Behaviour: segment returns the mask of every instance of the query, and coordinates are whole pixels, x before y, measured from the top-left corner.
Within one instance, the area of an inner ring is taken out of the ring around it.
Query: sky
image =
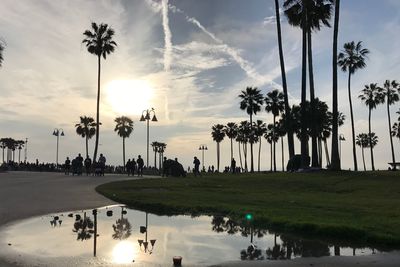
[[[82,43],[84,30],[90,29],[91,22],[106,23],[115,30],[114,39],[118,45],[115,52],[102,61],[100,119],[101,123],[99,152],[104,154],[110,164],[122,164],[122,140],[114,131],[116,116],[130,116],[134,121],[134,132],[126,141],[127,158],[146,157],[146,123],[138,121],[144,109],[154,108],[159,122],[150,122],[150,140],[168,143],[165,155],[169,158],[177,158],[185,167],[192,166],[193,156],[202,157],[198,145],[205,144],[209,148],[205,153],[205,165],[216,165],[216,144],[211,137],[211,126],[218,123],[238,122],[248,119],[248,115],[239,108],[239,94],[248,86],[258,87],[264,95],[273,89],[281,89],[281,81],[276,32],[274,0],[201,0],[116,0],[112,1],[46,0],[3,0],[0,12],[0,38],[6,42],[3,65],[0,69],[0,136],[24,140],[28,137],[27,161],[56,162],[56,137],[52,135],[54,128],[61,128],[65,134],[59,141],[59,161],[85,153],[85,140],[74,132],[81,115],[96,117],[97,58],[88,52]],[[339,49],[348,41],[362,41],[364,46],[370,50],[366,68],[355,73],[352,79],[352,95],[355,120],[356,134],[368,131],[368,108],[357,98],[365,84],[376,83],[382,85],[386,79],[400,79],[400,54],[398,50],[400,26],[400,0],[354,0],[341,2],[339,34]],[[332,28],[324,28],[313,34],[313,58],[316,96],[331,105],[332,78]],[[289,25],[283,13],[281,19],[284,51],[290,104],[298,104],[300,97],[301,59],[301,31]],[[379,136],[379,143],[374,151],[376,169],[387,169],[387,162],[391,161],[386,105],[380,105],[372,114],[372,130]],[[350,118],[347,91],[347,74],[339,71],[339,110],[345,114],[347,119],[339,131],[347,139],[341,144],[342,166],[345,170],[353,167]],[[226,138],[221,144],[221,166],[230,165],[230,141]],[[269,146],[263,138],[261,156],[261,169],[270,169]],[[254,117],[271,124],[272,116],[263,110]],[[391,105],[392,122],[396,119],[400,104]],[[396,158],[400,159],[400,141],[395,139]],[[277,167],[281,170],[281,151],[277,149]],[[361,150],[357,147],[358,163],[362,169]],[[365,151],[367,168],[371,168],[369,152]],[[149,163],[154,165],[154,155],[150,147]],[[89,152],[93,155],[94,137],[89,143]],[[234,155],[239,165],[238,147],[235,143]],[[296,153],[301,149],[296,139]],[[285,160],[288,158],[285,139]]]

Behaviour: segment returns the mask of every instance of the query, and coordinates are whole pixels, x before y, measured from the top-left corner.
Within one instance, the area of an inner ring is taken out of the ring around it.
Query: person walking
[[[236,172],[236,162],[234,158],[232,158],[231,165],[231,172],[234,173]]]
[[[90,158],[88,157],[90,156],[87,156],[84,162],[84,163],[86,174],[88,177],[91,172],[91,168],[92,162]]]
[[[106,160],[105,156],[101,153],[99,159],[98,163],[99,163],[101,170],[101,171],[100,175],[104,176],[104,175]]]
[[[126,167],[126,171],[128,175],[129,177],[130,175],[132,171],[131,172],[132,167],[132,163],[130,159],[128,159],[128,160],[125,167]]]
[[[135,172],[137,168],[137,163],[134,158],[132,158],[131,163],[131,168],[132,176],[136,175],[135,174]]]
[[[69,175],[71,164],[71,162],[68,156],[65,161],[65,175]]]
[[[141,155],[138,155],[137,163],[138,169],[138,176],[143,176],[143,170],[144,162],[142,158],[141,159]]]
[[[199,159],[195,156],[194,158],[193,165],[194,163],[194,168],[193,172],[195,176],[200,175],[199,169],[200,163]]]

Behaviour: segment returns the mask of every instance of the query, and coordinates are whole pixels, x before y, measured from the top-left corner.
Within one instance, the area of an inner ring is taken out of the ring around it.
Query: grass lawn
[[[378,247],[400,248],[400,172],[330,172],[324,171],[315,173],[286,173],[242,174],[238,175],[224,174],[205,175],[198,177],[149,179],[129,181],[114,182],[98,186],[96,190],[108,198],[135,208],[159,214],[216,214],[229,216],[235,219],[244,218],[245,213],[252,213],[254,217],[254,224],[268,227],[272,230],[314,236],[325,239],[339,241],[345,244],[366,244]]]

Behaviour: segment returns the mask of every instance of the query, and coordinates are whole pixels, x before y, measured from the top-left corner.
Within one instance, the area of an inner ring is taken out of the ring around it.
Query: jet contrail
[[[162,21],[165,38],[164,59],[164,70],[169,72],[172,59],[172,40],[171,42],[172,37],[171,32],[169,27],[168,8],[168,0],[162,0]]]

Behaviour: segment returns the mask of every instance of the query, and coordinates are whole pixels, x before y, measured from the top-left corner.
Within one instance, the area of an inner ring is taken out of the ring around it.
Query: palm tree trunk
[[[253,142],[250,142],[250,153],[251,153],[250,157],[251,161],[250,172],[252,173],[254,172],[254,168],[253,153]],[[255,134],[253,132],[252,115],[251,113],[250,115],[250,123],[251,135]]]
[[[320,167],[318,160],[317,138],[316,134],[315,115],[315,97],[314,82],[313,73],[312,52],[312,39],[311,30],[308,30],[307,33],[308,58],[309,78],[310,93],[311,115],[312,122],[311,127],[312,127],[311,132],[312,154],[311,158],[312,158],[311,166],[314,167]]]
[[[318,158],[319,166],[323,167],[322,166],[322,147],[321,138],[319,137],[317,138],[318,150]]]
[[[371,160],[372,170],[375,171],[374,162],[373,149],[371,137],[371,113],[372,109],[370,107],[369,110],[369,123],[368,121],[369,127],[369,144],[370,148]]]
[[[332,127],[332,144],[331,153],[332,153],[331,160],[332,158],[331,169],[334,170],[341,170],[341,165],[340,158],[338,148],[338,97],[337,74],[337,48],[338,38],[339,18],[340,0],[335,0],[335,12],[334,23],[333,46],[333,54],[332,61],[333,75],[332,98],[332,108],[333,112]]]
[[[275,8],[277,28],[278,45],[279,51],[280,66],[281,68],[282,85],[284,96],[285,111],[286,125],[291,125],[291,116],[289,103],[288,98],[287,86],[285,68],[283,51],[282,44],[281,27],[280,23],[279,4],[278,0],[275,0]],[[289,152],[289,158],[292,158],[295,154],[294,148],[294,144],[293,131],[291,127],[287,127],[288,148]]]
[[[325,152],[326,156],[327,166],[331,166],[331,163],[329,157],[329,153],[328,148],[327,141],[325,138],[324,142]]]
[[[364,147],[362,147],[362,153],[363,163],[364,171],[366,171],[366,168],[364,154]]]
[[[96,131],[95,146],[93,160],[93,162],[96,161],[97,153],[98,149],[99,137],[99,124],[100,126],[99,118],[99,114],[100,96],[100,83],[101,65],[101,57],[102,56],[98,55],[98,84],[97,99],[96,118]]]
[[[125,173],[125,137],[121,138],[123,139],[123,169]]]
[[[240,161],[241,169],[243,169],[242,159],[241,152],[241,148],[240,150],[241,144],[239,141],[238,143],[239,147],[238,145],[239,149],[239,157]]]
[[[233,138],[230,138],[231,140],[230,139],[231,143],[231,161],[232,163],[233,155]]]
[[[245,169],[246,173],[248,171],[247,158],[247,142],[244,142],[243,145],[244,161],[245,162],[244,166],[245,164]]]
[[[281,138],[281,149],[282,165],[282,169],[283,173],[285,171],[284,160],[284,146],[283,135]]]
[[[274,168],[274,172],[276,172],[276,145],[275,136],[274,137],[273,144],[273,160]],[[274,135],[277,133],[276,132],[276,117],[274,114],[273,119],[274,131]]]
[[[306,12],[302,12],[302,26],[303,24],[302,31],[302,69],[301,92],[301,168],[305,169],[308,167],[307,160],[308,153],[307,152],[307,135],[306,114],[306,105],[305,107],[306,99],[306,72],[307,62],[306,64],[307,52],[306,50],[307,46],[307,33],[305,25],[306,25]]]
[[[86,136],[86,158],[88,158],[88,137],[86,134],[85,138]]]
[[[354,121],[352,105],[351,92],[351,72],[349,68],[348,85],[348,91],[349,103],[351,119],[352,135],[353,154],[354,168],[355,171],[358,171],[358,166],[356,152],[356,147],[355,132]]]
[[[156,170],[157,166],[156,160],[157,158],[157,151],[153,151],[155,152],[154,161],[154,167]]]
[[[260,164],[261,150],[261,145],[262,141],[261,143],[262,140],[260,136],[259,138],[259,146],[258,161],[258,172],[260,172]]]
[[[270,170],[272,173],[273,167],[273,140],[270,144]]]
[[[389,134],[391,147],[392,157],[392,162],[395,163],[395,155],[394,150],[393,141],[391,133],[391,125],[390,108],[388,96],[390,94],[387,94],[387,110],[388,116],[389,130]],[[396,170],[396,166],[397,165],[393,164],[393,170]]]
[[[220,157],[220,149],[219,142],[217,142],[217,170],[219,173],[219,169]]]

